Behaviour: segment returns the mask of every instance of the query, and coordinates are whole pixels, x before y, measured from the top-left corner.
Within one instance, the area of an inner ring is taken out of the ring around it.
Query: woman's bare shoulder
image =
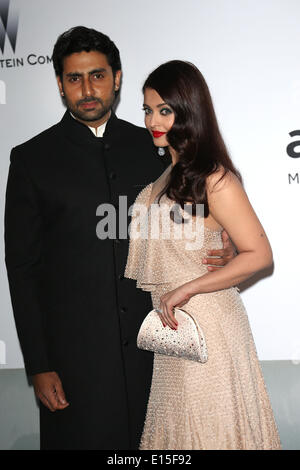
[[[222,166],[206,178],[206,187],[209,194],[211,194],[228,188],[237,185],[241,187],[242,185],[240,180],[233,172],[229,170],[224,170],[226,169]]]

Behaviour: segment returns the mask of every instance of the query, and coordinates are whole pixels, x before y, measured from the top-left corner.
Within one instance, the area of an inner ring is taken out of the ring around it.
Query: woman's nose
[[[158,114],[156,113],[152,113],[150,117],[150,124],[151,128],[155,128],[154,127],[159,125],[160,121],[160,118]]]

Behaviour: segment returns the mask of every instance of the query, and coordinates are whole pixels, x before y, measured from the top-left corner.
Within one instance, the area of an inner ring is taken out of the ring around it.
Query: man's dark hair
[[[62,80],[63,70],[63,62],[64,58],[74,53],[85,51],[85,52],[96,51],[100,52],[106,56],[108,62],[112,69],[114,77],[117,70],[121,70],[121,64],[119,51],[115,44],[111,41],[109,37],[104,34],[93,29],[87,28],[83,26],[78,26],[70,29],[59,36],[53,50],[53,63],[56,76],[59,76]]]

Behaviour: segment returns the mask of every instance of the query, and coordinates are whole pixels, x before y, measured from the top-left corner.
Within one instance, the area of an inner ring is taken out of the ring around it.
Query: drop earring
[[[165,149],[163,147],[159,147],[158,150],[158,155],[160,156],[164,156],[165,154]]]

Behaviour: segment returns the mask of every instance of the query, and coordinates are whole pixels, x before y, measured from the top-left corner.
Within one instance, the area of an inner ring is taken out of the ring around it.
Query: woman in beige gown
[[[172,162],[159,179],[145,187],[138,195],[132,211],[131,236],[125,276],[136,280],[138,288],[151,292],[153,307],[159,309],[161,321],[166,328],[180,329],[173,314],[173,307],[182,307],[196,318],[204,331],[208,353],[208,362],[202,363],[158,354],[154,355],[153,377],[140,449],[167,450],[281,450],[281,444],[247,315],[236,285],[272,263],[272,252],[266,235],[243,189],[240,176],[229,157],[219,131],[207,85],[199,70],[191,64],[180,61],[171,61],[159,67],[147,78],[143,90],[146,128],[151,132],[155,146],[162,147],[171,154]],[[224,267],[210,273],[201,260],[207,256],[208,250],[222,248],[221,232],[225,229],[237,248],[238,255]],[[205,215],[185,210],[188,206],[176,206],[177,202],[187,204],[194,208],[202,204]],[[189,231],[183,231],[189,222]]]

